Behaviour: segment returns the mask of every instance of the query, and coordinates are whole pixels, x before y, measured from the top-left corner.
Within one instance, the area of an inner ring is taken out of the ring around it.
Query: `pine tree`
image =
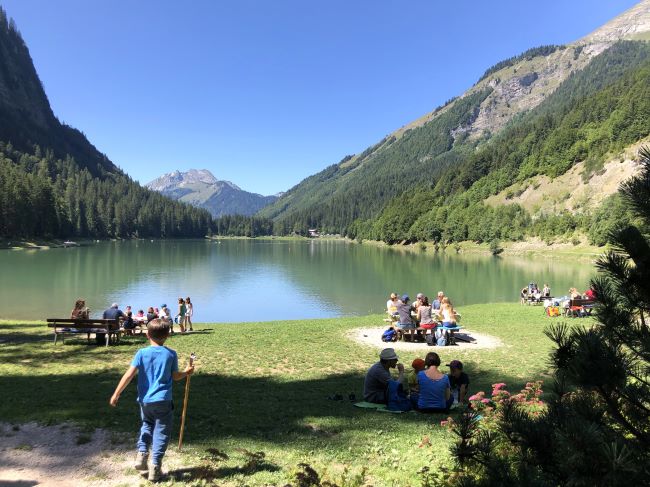
[[[650,332],[648,320],[650,309],[650,175],[650,149],[640,150],[642,172],[621,185],[620,195],[638,220],[638,225],[623,225],[611,233],[613,248],[597,261],[599,275],[592,282],[597,302],[595,309],[596,324],[590,328],[562,325],[552,327],[545,332],[555,342],[550,361],[554,370],[554,385],[546,411],[536,416],[527,414],[522,405],[513,401],[506,401],[497,419],[497,428],[488,431],[482,428],[475,414],[464,414],[454,429],[460,438],[452,451],[460,466],[459,477],[452,483],[466,487],[507,485],[536,486],[611,486],[646,485],[650,476]]]

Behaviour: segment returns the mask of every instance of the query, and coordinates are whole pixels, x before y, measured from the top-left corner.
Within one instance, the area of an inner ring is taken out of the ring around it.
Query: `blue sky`
[[[409,122],[470,87],[490,65],[534,46],[575,41],[636,3],[632,0],[548,0],[542,1],[344,0],[194,0],[190,2],[159,0],[0,0],[23,34],[54,111],[61,120],[83,131],[102,152],[137,180],[144,183],[174,169],[209,168],[218,178],[230,180],[248,190],[269,195],[284,190],[349,154],[360,152],[397,128]]]

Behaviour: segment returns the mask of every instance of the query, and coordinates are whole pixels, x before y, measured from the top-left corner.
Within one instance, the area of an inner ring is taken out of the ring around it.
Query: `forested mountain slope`
[[[570,144],[572,153],[566,152],[561,140],[564,129],[560,126],[544,146],[546,150],[517,163],[517,170],[502,167],[503,161],[490,159],[486,147],[499,145],[494,140],[504,132],[515,133],[518,127],[532,127],[532,119],[559,121],[553,117],[561,110],[570,110],[578,100],[583,101],[616,80],[628,69],[639,67],[645,57],[643,42],[628,43],[623,47],[612,48],[619,40],[629,38],[640,39],[650,28],[650,0],[644,1],[578,42],[565,46],[541,46],[499,63],[488,70],[474,86],[463,95],[388,136],[359,155],[350,156],[301,182],[276,202],[263,210],[259,215],[274,218],[277,233],[304,232],[307,227],[317,227],[324,231],[354,235],[358,233],[371,237],[392,240],[380,231],[367,231],[389,206],[404,207],[414,204],[410,199],[415,198],[420,212],[443,203],[440,199],[465,191],[489,173],[499,172],[491,178],[499,184],[480,183],[485,187],[480,192],[485,198],[499,187],[503,189],[514,182],[542,172],[557,175],[567,170],[575,163],[586,160],[590,171],[602,162],[605,145],[591,144]],[[532,141],[524,135],[510,146],[510,150],[519,151]],[[593,62],[606,54],[603,67],[589,69]],[[410,228],[417,216],[408,224],[403,219],[389,223]],[[546,140],[547,134],[541,128],[535,137]],[[619,144],[607,145],[607,150],[620,150]],[[587,135],[582,133],[570,135],[582,139]],[[600,124],[601,120],[597,119],[585,123]],[[396,231],[401,240],[404,231]],[[564,127],[571,126],[568,118]],[[606,63],[612,63],[611,71]]]
[[[91,144],[81,132],[63,124],[54,116],[25,44],[15,25],[0,7],[0,238],[33,237],[57,237],[86,236],[90,237],[171,236],[203,236],[210,231],[212,223],[209,213],[169,199],[140,186],[123,173]]]

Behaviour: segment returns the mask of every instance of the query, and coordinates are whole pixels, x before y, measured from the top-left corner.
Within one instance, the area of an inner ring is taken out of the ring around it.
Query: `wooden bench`
[[[77,319],[47,318],[48,327],[53,328],[54,334],[54,343],[56,344],[58,336],[60,335],[63,343],[65,334],[75,335],[73,334],[86,334],[89,341],[92,334],[104,333],[106,338],[106,346],[108,346],[112,337],[115,342],[119,342],[120,334],[124,332],[120,327],[119,319]]]
[[[568,306],[565,310],[565,315],[573,317],[587,316],[591,314],[591,311],[595,303],[595,300],[585,299],[570,299]]]

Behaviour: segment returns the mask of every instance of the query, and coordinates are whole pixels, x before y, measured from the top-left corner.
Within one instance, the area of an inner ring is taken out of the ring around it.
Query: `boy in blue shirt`
[[[172,397],[172,380],[178,381],[193,373],[195,367],[189,366],[182,372],[178,372],[178,359],[175,351],[163,346],[170,332],[170,325],[159,319],[154,319],[147,324],[147,336],[151,346],[138,350],[130,366],[120,381],[110,401],[111,406],[117,406],[120,395],[137,373],[138,379],[138,396],[137,400],[140,404],[142,423],[139,439],[137,443],[138,451],[135,466],[137,470],[144,471],[148,470],[148,478],[151,482],[160,480],[162,462],[171,434],[173,416]],[[147,464],[150,446],[152,451],[152,464],[149,468]]]

